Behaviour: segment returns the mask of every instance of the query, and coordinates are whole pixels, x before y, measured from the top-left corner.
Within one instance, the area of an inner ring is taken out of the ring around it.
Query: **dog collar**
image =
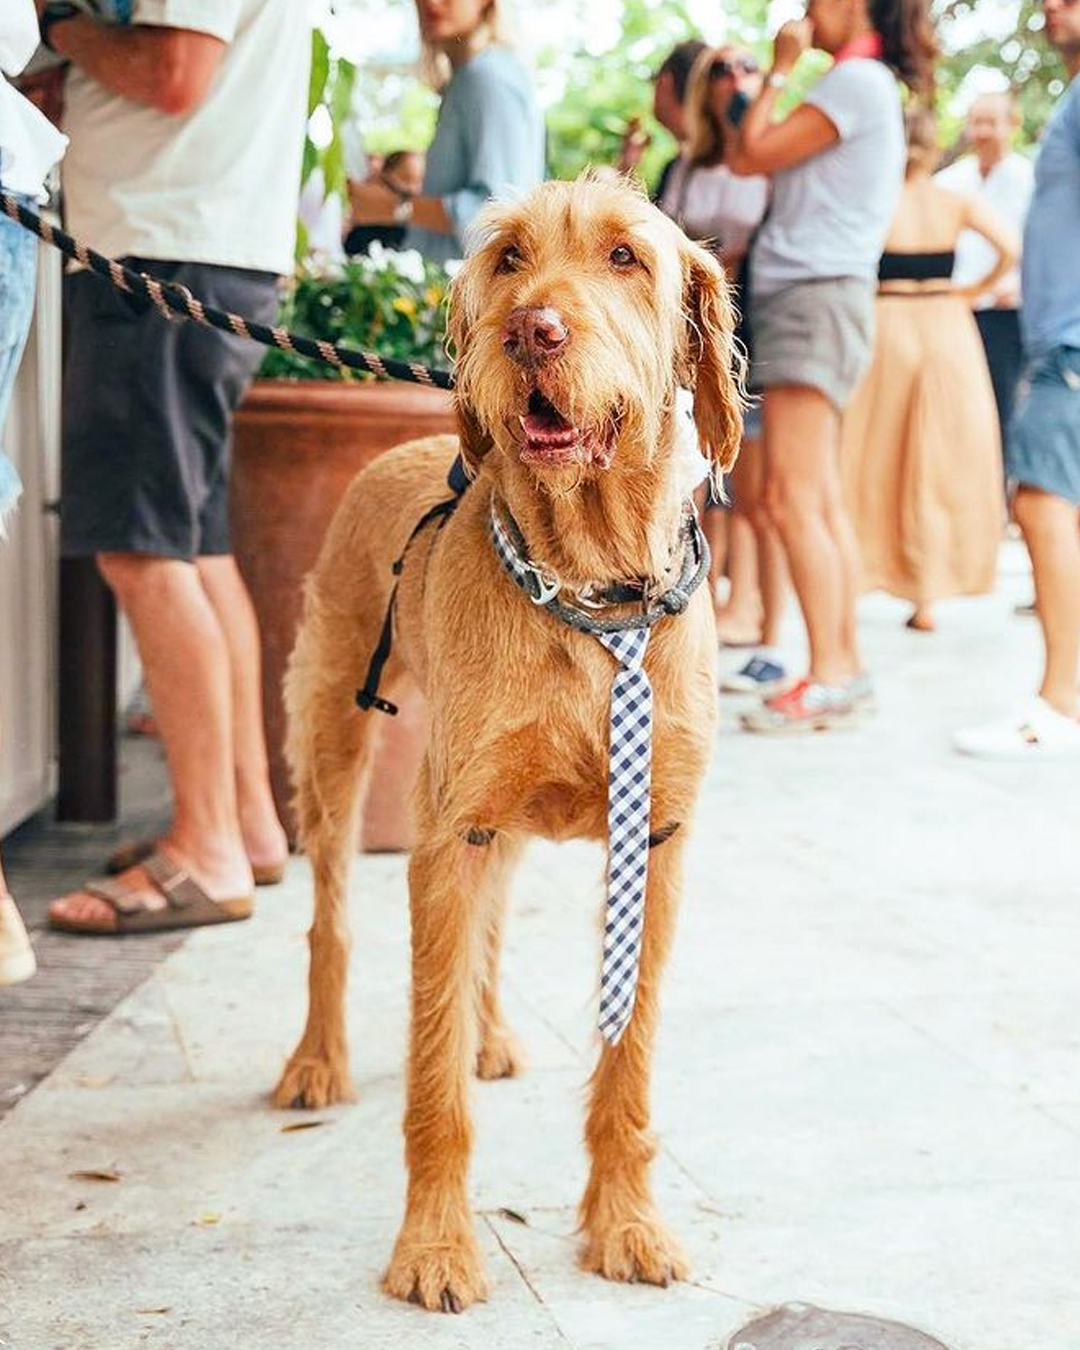
[[[665,616],[683,613],[692,595],[708,574],[710,552],[692,503],[685,502],[679,536],[682,557],[678,579],[667,590],[659,591],[658,584],[644,578],[608,583],[592,582],[574,590],[549,567],[532,560],[520,528],[505,504],[500,505],[492,493],[489,517],[490,531],[495,553],[507,574],[534,603],[574,629],[594,635],[648,629]],[[601,617],[601,611],[628,604],[640,604],[640,609],[627,615]]]

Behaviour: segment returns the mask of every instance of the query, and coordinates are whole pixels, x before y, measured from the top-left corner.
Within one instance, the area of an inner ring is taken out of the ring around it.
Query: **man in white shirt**
[[[936,175],[940,184],[964,196],[980,198],[1022,235],[1033,190],[1033,166],[1029,160],[1011,149],[1019,124],[1019,112],[1011,93],[987,93],[975,99],[968,113],[965,137],[973,151]],[[1022,365],[1019,313],[1020,299],[1020,276],[1018,268],[1004,277],[992,294],[982,296],[976,304],[975,315],[988,359],[1003,438],[1010,424]],[[990,272],[997,258],[992,247],[981,235],[966,230],[958,241],[954,283],[965,287]]]
[[[54,903],[49,917],[67,930],[123,932],[225,921],[251,914],[253,879],[281,873],[287,844],[270,795],[260,693],[259,643],[254,611],[231,553],[227,521],[232,416],[261,360],[261,348],[233,336],[164,320],[150,305],[130,299],[87,270],[66,278],[63,468],[61,535],[64,556],[93,558],[134,628],[168,764],[174,799],[174,823],[141,864]],[[188,290],[208,304],[272,322],[281,274],[292,270],[310,52],[307,6],[296,0],[133,0],[107,22],[73,4],[52,0],[42,10],[42,38],[68,65],[64,127],[71,140],[62,178],[68,228],[98,250]]]

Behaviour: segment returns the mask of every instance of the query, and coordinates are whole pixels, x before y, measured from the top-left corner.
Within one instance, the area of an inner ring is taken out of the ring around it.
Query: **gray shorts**
[[[1036,488],[1080,506],[1080,348],[1059,347],[1033,362],[1023,377],[1019,398],[1007,437],[1006,470],[1008,478],[1019,486]]]
[[[95,274],[83,270],[65,277],[61,540],[63,556],[80,557],[105,552],[127,552],[185,560],[231,553],[228,506],[233,414],[261,363],[264,350],[255,343],[184,321],[167,321],[151,304],[124,295]],[[270,273],[199,264],[128,259],[127,266],[185,286],[204,303],[272,323],[278,304],[278,279]]]
[[[845,408],[869,365],[873,350],[875,288],[871,283],[854,277],[801,281],[768,295],[754,294],[751,308],[754,346],[751,385],[755,392],[783,386],[809,386],[822,392],[841,412]]]

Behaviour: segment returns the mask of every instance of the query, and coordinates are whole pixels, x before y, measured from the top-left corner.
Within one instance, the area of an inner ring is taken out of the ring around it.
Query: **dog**
[[[404,1133],[409,1177],[405,1218],[383,1283],[386,1292],[434,1310],[459,1311],[486,1293],[465,1187],[470,1148],[469,1076],[512,1076],[522,1061],[498,1000],[498,962],[507,887],[527,837],[606,839],[609,717],[614,661],[595,637],[559,622],[515,586],[497,557],[490,532],[493,502],[515,520],[532,561],[577,595],[617,578],[638,578],[659,586],[670,576],[687,510],[677,451],[676,391],[690,388],[699,447],[716,471],[731,467],[740,441],[743,398],[731,303],[723,269],[628,182],[587,175],[574,182],[546,182],[518,203],[486,207],[476,230],[476,246],[453,284],[449,316],[459,434],[416,440],[389,451],[357,476],[340,505],[306,588],[303,619],[286,678],[287,752],[294,778],[300,835],[314,871],[315,897],[307,1026],[275,1092],[278,1105],[322,1107],[351,1096],[343,1005],[349,946],[346,887],[360,800],[383,717],[355,707],[355,693],[377,645],[395,582],[393,642],[384,672],[387,693],[410,678],[426,693],[431,733],[415,796],[416,843],[408,865],[412,946],[412,1020]],[[709,756],[716,720],[715,631],[711,599],[702,586],[681,612],[655,623],[644,661],[654,700],[650,853],[636,999],[622,1039],[603,1046],[591,1081],[586,1136],[592,1166],[581,1208],[584,1267],[612,1279],[665,1284],[686,1274],[685,1258],[655,1210],[650,1191],[649,1075],[661,972],[673,935],[686,833]],[[453,514],[414,527],[446,494],[447,470],[459,451],[473,479]],[[611,612],[625,615],[642,606],[624,601]]]

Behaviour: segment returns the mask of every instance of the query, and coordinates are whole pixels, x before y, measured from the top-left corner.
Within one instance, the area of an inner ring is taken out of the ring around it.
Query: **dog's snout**
[[[504,350],[509,357],[520,364],[530,367],[538,366],[555,356],[565,347],[569,337],[569,332],[560,314],[551,307],[529,308],[520,306],[510,314],[505,325],[502,338]]]

